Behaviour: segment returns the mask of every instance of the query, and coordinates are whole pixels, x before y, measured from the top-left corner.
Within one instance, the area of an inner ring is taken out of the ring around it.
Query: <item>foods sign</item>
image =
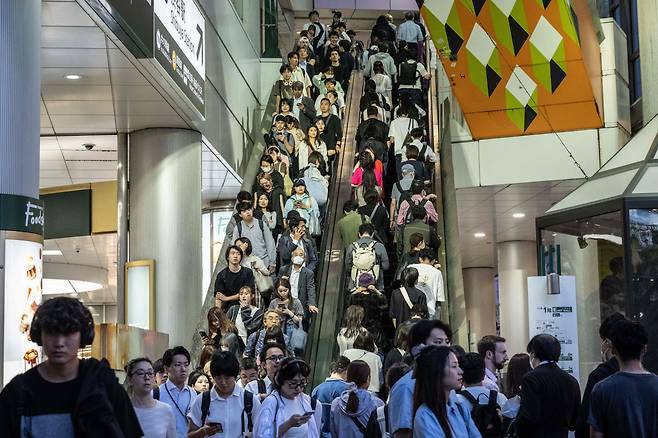
[[[3,385],[7,384],[15,375],[22,373],[35,366],[42,360],[40,348],[30,340],[29,329],[35,312],[42,300],[42,280],[43,270],[42,247],[41,243],[20,240],[6,239],[5,244],[4,314],[4,348]]]
[[[193,0],[154,0],[154,29],[155,57],[161,65],[194,105],[203,116],[205,105],[204,95],[205,73],[205,19],[202,12]]]

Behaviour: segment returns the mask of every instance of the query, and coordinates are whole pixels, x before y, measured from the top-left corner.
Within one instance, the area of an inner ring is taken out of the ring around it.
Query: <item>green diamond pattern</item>
[[[523,0],[490,0],[490,12],[497,40],[501,42],[503,46],[516,56],[529,37],[529,29],[525,13]]]
[[[470,79],[479,90],[484,94],[489,97],[493,94],[502,77],[500,56],[493,41],[483,28],[476,22],[466,44],[466,49],[468,68]]]
[[[578,21],[577,16],[571,5],[571,0],[557,0],[558,7],[560,15],[561,24],[564,31],[571,40],[579,46]]]
[[[537,115],[538,85],[522,68],[517,65],[513,71],[505,87],[506,111],[508,116],[518,129],[525,132]]]
[[[563,39],[560,33],[542,16],[539,20],[537,25],[529,38],[533,72],[539,83],[553,94],[566,76],[566,57],[564,43]]]
[[[459,51],[464,40],[463,32],[454,0],[431,0],[426,2],[424,6],[427,12],[426,17],[428,21],[428,27],[437,30],[430,35],[438,51],[446,55],[455,54]]]

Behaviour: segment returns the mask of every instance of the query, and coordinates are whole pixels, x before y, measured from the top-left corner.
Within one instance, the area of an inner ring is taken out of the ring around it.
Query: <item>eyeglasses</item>
[[[274,362],[278,362],[282,361],[285,357],[284,355],[273,355],[266,358],[266,359]]]
[[[155,375],[156,374],[152,371],[146,371],[138,370],[133,373],[133,374],[143,378],[143,377],[147,376],[145,377],[153,378]]]
[[[308,380],[304,379],[298,382],[292,381],[291,381],[287,383],[288,390],[289,389],[294,390],[299,388],[303,390],[304,389],[305,389],[308,384]]]

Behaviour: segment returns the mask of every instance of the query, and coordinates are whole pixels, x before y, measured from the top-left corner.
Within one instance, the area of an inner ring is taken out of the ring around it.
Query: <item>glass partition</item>
[[[601,361],[598,329],[602,320],[611,313],[617,311],[627,314],[626,307],[629,301],[624,289],[624,267],[623,224],[621,211],[614,212],[568,221],[541,229],[542,253],[542,273],[555,272],[561,275],[576,276],[576,286],[581,386],[585,384],[588,375]]]

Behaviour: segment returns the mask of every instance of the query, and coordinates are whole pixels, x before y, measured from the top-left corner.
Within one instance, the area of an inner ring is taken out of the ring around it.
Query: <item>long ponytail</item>
[[[358,411],[359,405],[359,400],[355,390],[353,390],[349,392],[346,408],[347,413],[355,413]]]

